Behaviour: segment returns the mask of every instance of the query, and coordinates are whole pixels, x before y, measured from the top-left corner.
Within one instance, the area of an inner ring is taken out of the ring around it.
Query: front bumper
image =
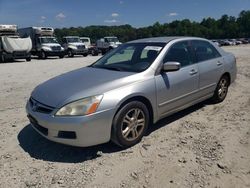
[[[111,129],[114,112],[114,110],[108,110],[100,112],[90,115],[86,116],[70,117],[57,117],[53,115],[54,111],[49,114],[33,111],[30,102],[28,101],[26,106],[26,110],[29,119],[33,128],[41,135],[49,140],[60,143],[68,145],[84,147],[89,146],[105,143],[109,141],[111,136]]]
[[[63,51],[47,51],[45,52],[47,56],[64,56],[65,54],[65,52]]]
[[[77,55],[81,55],[88,54],[88,49],[76,49],[71,51],[74,53],[72,54]]]

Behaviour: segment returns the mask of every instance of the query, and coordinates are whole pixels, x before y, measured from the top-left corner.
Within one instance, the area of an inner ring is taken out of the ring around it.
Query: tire
[[[68,57],[74,57],[73,51],[70,49],[68,51]]]
[[[138,143],[144,135],[147,130],[149,122],[149,112],[146,106],[146,105],[141,102],[137,101],[132,101],[123,106],[114,117],[112,125],[111,140],[117,145],[123,148],[127,148],[132,146]]]
[[[0,62],[3,63],[6,61],[5,56],[4,58],[4,54],[1,54],[0,57]]]
[[[41,51],[39,57],[41,59],[46,59],[47,58],[47,54],[43,51]]]
[[[26,60],[27,62],[31,61],[31,57],[27,57]]]
[[[220,102],[224,101],[225,97],[226,98],[228,90],[229,85],[230,85],[229,81],[230,81],[229,77],[227,75],[223,75],[225,76],[222,76],[217,85],[216,89],[215,89],[213,97],[211,98],[212,102],[216,103],[220,103]]]
[[[91,55],[93,56],[97,56],[98,54],[98,52],[93,49],[92,51],[91,49]]]
[[[59,55],[60,60],[61,59],[64,58],[64,55]]]
[[[83,56],[86,57],[89,55],[86,53],[84,53]]]

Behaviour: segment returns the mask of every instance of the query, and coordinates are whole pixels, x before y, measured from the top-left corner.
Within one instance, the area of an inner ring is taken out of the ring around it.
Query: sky
[[[19,27],[40,26],[48,26],[56,28],[85,26],[94,25],[118,25],[129,24],[137,28],[151,25],[158,21],[161,23],[168,23],[175,20],[189,19],[193,21],[200,21],[204,18],[211,17],[216,19],[220,18],[223,14],[227,14],[231,16],[238,16],[242,10],[250,10],[250,0],[0,0],[0,24],[15,24]]]

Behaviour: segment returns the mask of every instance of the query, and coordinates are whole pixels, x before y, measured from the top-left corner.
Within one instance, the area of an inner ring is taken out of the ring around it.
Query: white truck
[[[30,61],[31,60],[31,56],[30,52],[32,47],[31,39],[29,37],[25,38],[20,38],[17,32],[17,26],[15,25],[0,25],[0,62],[4,62],[8,60],[9,59],[13,60],[16,59],[26,59],[26,61]]]
[[[91,44],[91,41],[89,37],[80,37],[80,40],[84,43],[86,48],[88,49],[88,53],[92,55],[93,56],[97,56],[99,53],[99,51],[97,47],[93,44]]]
[[[114,36],[109,36],[111,37],[105,37],[98,40],[97,39],[96,45],[97,43],[97,48],[101,51],[103,55],[110,50],[111,50],[117,47],[121,44],[123,43],[119,42],[118,38]]]
[[[63,58],[65,53],[64,50],[64,48],[59,44],[54,36],[54,29],[50,27],[27,27],[29,28],[24,28],[18,29],[20,36],[25,37],[30,37],[32,41],[32,47],[31,54],[37,56],[41,59],[45,59],[49,56],[58,56],[59,58]]]
[[[76,36],[65,36],[67,37],[63,37],[62,42],[62,46],[64,47],[65,51],[68,55],[70,57],[74,57],[74,55],[83,55],[85,58],[88,54],[88,49],[87,49],[85,44],[80,40],[80,37]]]

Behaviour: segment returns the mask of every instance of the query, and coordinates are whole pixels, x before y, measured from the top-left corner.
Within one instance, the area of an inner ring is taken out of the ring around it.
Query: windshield
[[[73,43],[80,42],[80,38],[76,37],[74,38],[66,38],[67,42],[69,43]]]
[[[104,38],[108,41],[106,42],[119,42],[118,38],[114,37],[112,38]]]
[[[107,69],[118,71],[137,72],[141,72],[145,70],[151,65],[158,55],[162,49],[166,44],[164,43],[127,43],[129,44],[124,44],[113,50],[102,58],[92,65],[90,67]]]
[[[51,37],[41,37],[40,40],[41,38],[41,43],[58,43],[56,39],[57,38]]]
[[[89,39],[81,39],[82,42],[89,42]]]

